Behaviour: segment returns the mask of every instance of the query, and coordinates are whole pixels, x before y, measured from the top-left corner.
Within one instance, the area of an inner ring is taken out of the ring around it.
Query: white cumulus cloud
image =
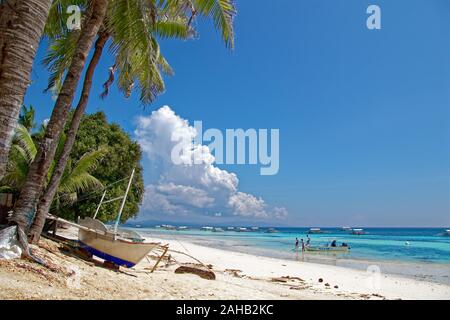
[[[189,125],[188,121],[181,118],[168,106],[164,106],[147,116],[143,116],[138,118],[135,134],[149,163],[149,168],[154,179],[146,188],[142,209],[147,214],[155,213],[173,215],[187,215],[191,213],[210,215],[218,217],[227,216],[237,216],[261,218],[277,218],[284,219],[287,214],[286,208],[270,207],[263,199],[238,190],[239,181],[236,174],[220,169],[214,165],[214,157],[210,152],[208,147],[192,143],[197,134],[195,128]],[[182,149],[182,158],[201,159],[192,163],[181,160],[181,162],[191,164],[174,164],[171,156],[175,146]]]

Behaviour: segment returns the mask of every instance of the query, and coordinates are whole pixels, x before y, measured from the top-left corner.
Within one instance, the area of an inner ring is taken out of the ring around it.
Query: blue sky
[[[151,105],[144,107],[138,102],[138,93],[126,100],[114,87],[107,99],[100,101],[101,84],[107,79],[107,68],[113,63],[110,55],[104,56],[96,72],[88,112],[105,111],[110,121],[117,122],[133,136],[139,117],[149,117],[152,111],[168,104],[178,116],[189,121],[202,120],[204,128],[280,128],[280,172],[274,176],[259,176],[259,166],[219,165],[222,169],[236,173],[239,179],[239,190],[262,198],[270,206],[287,208],[287,219],[274,224],[302,226],[450,226],[450,2],[445,0],[371,1],[355,0],[237,1],[236,44],[233,52],[226,49],[209,21],[198,21],[199,37],[190,41],[162,41],[162,50],[175,71],[175,76],[166,79],[167,92]],[[33,83],[27,92],[25,103],[31,103],[38,109],[38,120],[48,119],[53,105],[50,94],[44,95],[48,74],[38,62],[33,72]],[[380,5],[382,12],[382,30],[366,29],[366,8],[371,4]],[[152,170],[145,170],[146,184],[152,183]],[[45,50],[45,41],[39,50],[38,59],[42,60]],[[143,159],[144,168],[149,169],[152,165],[148,159]],[[142,211],[141,217],[152,219],[152,213]]]

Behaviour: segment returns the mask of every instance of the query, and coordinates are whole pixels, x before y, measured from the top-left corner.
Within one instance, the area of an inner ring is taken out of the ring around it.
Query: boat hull
[[[305,247],[306,251],[311,252],[322,252],[339,253],[345,253],[349,251],[349,247]]]
[[[135,242],[118,239],[114,239],[114,234],[100,234],[94,231],[83,230],[79,229],[79,242],[81,246],[95,256],[114,263],[120,266],[124,266],[130,268],[134,266],[138,263],[152,250],[159,245],[156,243],[151,243]]]
[[[348,253],[349,251],[349,247],[327,247],[323,246],[325,247],[305,247],[305,251],[310,252],[316,252],[335,253]],[[293,251],[300,251],[303,249],[299,248],[294,248]]]

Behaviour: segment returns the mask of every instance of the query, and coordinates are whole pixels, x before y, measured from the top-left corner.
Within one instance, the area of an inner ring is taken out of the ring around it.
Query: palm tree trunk
[[[51,6],[52,0],[9,0],[0,4],[0,179],[4,176],[12,139],[26,90],[30,83],[30,75],[34,59],[45,24]]]
[[[81,97],[73,115],[62,153],[57,163],[49,184],[46,190],[40,200],[37,209],[35,219],[30,230],[29,238],[31,243],[38,243],[43,229],[48,211],[59,186],[60,181],[65,169],[82,117],[86,109],[92,84],[93,75],[102,54],[103,48],[109,37],[108,33],[104,32],[99,35],[95,45],[95,50],[88,67],[85,75]]]
[[[43,190],[50,165],[54,157],[59,138],[69,113],[72,101],[88,55],[97,34],[106,14],[108,0],[93,0],[91,3],[91,14],[89,19],[83,27],[79,37],[76,50],[70,66],[52,112],[51,117],[46,129],[44,137],[40,143],[39,150],[33,162],[30,167],[26,180],[21,190],[11,221],[26,230],[31,223],[34,216],[34,212],[39,198]]]

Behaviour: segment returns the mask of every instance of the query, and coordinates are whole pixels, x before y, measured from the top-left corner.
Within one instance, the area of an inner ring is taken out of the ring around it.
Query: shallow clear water
[[[399,274],[450,284],[450,237],[443,235],[445,229],[423,228],[367,228],[364,235],[354,235],[338,229],[322,228],[323,233],[310,235],[312,245],[325,245],[334,240],[339,244],[343,242],[348,243],[351,249],[348,254],[300,253],[292,251],[296,237],[306,240],[308,228],[277,228],[278,233],[265,233],[264,230],[249,232],[238,232],[230,231],[218,232],[202,231],[197,228],[184,231],[166,230],[159,228],[142,228],[137,230],[142,233],[168,239],[183,240],[212,247],[278,258],[315,262],[362,269],[375,264],[381,268],[382,272]]]

